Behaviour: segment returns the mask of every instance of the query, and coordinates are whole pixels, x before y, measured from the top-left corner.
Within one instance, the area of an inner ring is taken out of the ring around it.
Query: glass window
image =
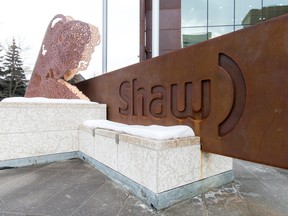
[[[220,27],[208,27],[208,33],[211,34],[212,39],[213,38],[229,33],[234,31],[234,27],[232,26],[224,26]]]
[[[288,13],[288,4],[287,0],[264,0],[263,3],[263,10],[262,8],[263,14],[263,20],[267,20],[281,15],[286,14]]]
[[[236,26],[235,27],[235,31],[240,30],[249,26],[251,25],[238,25]]]
[[[238,25],[253,25],[259,22],[261,22],[262,13],[261,6],[261,0],[235,0],[235,24]]]
[[[182,27],[202,26],[207,26],[207,0],[192,0],[194,1],[188,0],[182,0],[181,3],[181,23]]]
[[[208,24],[209,26],[224,25],[234,25],[234,1],[232,0],[210,0],[208,6]]]
[[[235,26],[235,31],[240,30],[244,28],[244,26],[240,25],[239,26]]]
[[[265,20],[288,13],[288,0],[181,0],[182,20],[182,46],[185,47],[207,39],[212,38],[251,26]]]
[[[212,37],[210,33],[207,33],[207,28],[205,27],[197,27],[195,28],[183,28],[182,31],[182,47],[184,48],[188,46],[190,46],[197,43],[204,41]]]

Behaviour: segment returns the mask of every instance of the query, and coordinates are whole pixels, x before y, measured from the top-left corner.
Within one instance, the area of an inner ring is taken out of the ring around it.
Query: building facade
[[[274,17],[288,13],[288,1],[282,0],[160,0],[159,25],[159,54],[161,55],[185,47],[213,38],[268,20]],[[152,0],[140,0],[140,60],[148,59],[152,57]]]

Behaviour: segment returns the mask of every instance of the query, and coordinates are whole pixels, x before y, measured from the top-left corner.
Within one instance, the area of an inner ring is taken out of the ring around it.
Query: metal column
[[[159,56],[159,12],[160,14],[159,0],[153,0],[152,3],[152,57],[156,57]]]

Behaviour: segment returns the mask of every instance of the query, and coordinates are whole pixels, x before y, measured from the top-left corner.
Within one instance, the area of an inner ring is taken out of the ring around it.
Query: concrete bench
[[[0,139],[0,167],[17,167],[50,162],[73,158],[80,158],[85,160],[112,179],[118,182],[144,201],[158,209],[162,209],[182,200],[189,198],[227,183],[233,181],[232,164],[232,159],[216,155],[201,152],[200,137],[195,137],[191,128],[184,126],[165,127],[161,126],[132,126],[106,121],[106,105],[74,100],[59,100],[39,98],[30,99],[26,98],[12,98],[0,103],[1,128]],[[99,119],[94,121],[88,119]]]
[[[80,100],[37,98],[8,98],[0,103],[0,117],[1,121],[0,128],[0,167],[6,166],[15,167],[30,165],[36,163],[52,162],[53,161],[76,157],[79,150],[78,143],[78,127],[83,121],[91,119],[106,119],[106,105]]]
[[[83,159],[87,160],[99,170],[128,188],[133,193],[157,209],[162,209],[182,200],[192,197],[232,181],[233,180],[232,165],[232,159],[230,158],[201,152],[200,138],[194,135],[193,131],[187,126],[168,127],[160,126],[130,126],[105,120],[84,121],[86,122],[79,126],[79,149],[83,155]]]

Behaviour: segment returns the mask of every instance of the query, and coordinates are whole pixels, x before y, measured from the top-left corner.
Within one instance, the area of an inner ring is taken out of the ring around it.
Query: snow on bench
[[[151,126],[135,125],[129,125],[115,122],[107,120],[87,120],[83,122],[83,125],[89,128],[93,129],[97,128],[110,130],[122,133],[124,133],[149,139],[162,140],[176,139],[188,137],[195,136],[194,132],[190,127],[185,125],[169,126],[149,125]]]
[[[78,103],[85,104],[98,104],[98,103],[85,100],[77,99],[58,99],[54,98],[36,97],[31,98],[23,97],[9,97],[11,98],[6,98],[1,101],[1,102],[8,103],[75,103],[80,104]]]

